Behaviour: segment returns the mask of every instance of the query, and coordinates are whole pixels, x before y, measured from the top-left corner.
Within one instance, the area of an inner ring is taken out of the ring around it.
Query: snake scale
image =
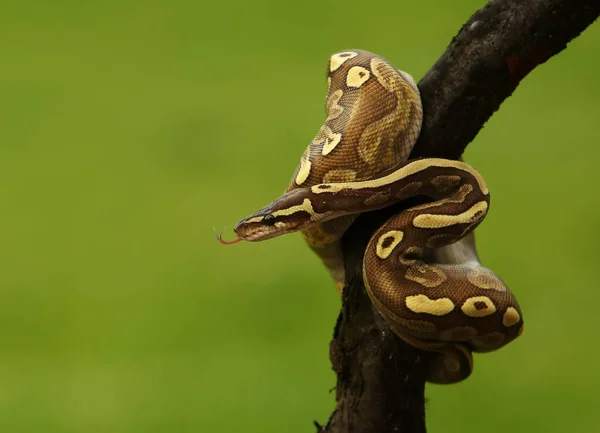
[[[410,75],[395,68],[384,59],[366,51],[350,50],[335,54],[329,59],[326,104],[326,120],[302,156],[301,161],[285,193],[273,202],[239,222],[234,230],[238,238],[228,244],[242,240],[261,241],[288,233],[300,231],[310,247],[317,253],[331,274],[339,291],[344,287],[344,271],[340,238],[360,213],[383,208],[399,201],[418,196],[430,199],[424,204],[414,206],[391,217],[371,236],[363,260],[363,274],[365,286],[374,306],[398,336],[415,347],[436,353],[427,380],[434,383],[455,383],[470,376],[473,366],[471,352],[485,352],[499,349],[520,335],[523,329],[522,313],[516,299],[500,278],[479,264],[471,231],[484,219],[489,207],[489,190],[480,174],[464,162],[433,158],[412,160],[408,158],[420,132],[423,112],[418,88]]]

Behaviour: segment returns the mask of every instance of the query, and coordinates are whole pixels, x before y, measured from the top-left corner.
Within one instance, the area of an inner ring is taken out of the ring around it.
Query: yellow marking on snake
[[[482,218],[486,213],[488,205],[486,201],[481,201],[472,206],[470,209],[458,215],[445,215],[425,214],[419,215],[413,219],[413,226],[420,228],[439,228],[446,227],[458,224],[465,224],[472,223]]]
[[[378,205],[386,202],[390,200],[390,195],[389,191],[380,191],[368,198],[364,201],[365,205],[370,206]]]
[[[408,268],[405,274],[405,278],[411,281],[413,281],[425,287],[431,288],[439,286],[447,280],[446,274],[440,269],[422,262],[417,262]]]
[[[316,194],[326,192],[330,192],[332,188],[334,191],[332,192],[336,192],[340,190],[333,188],[331,186],[336,184],[324,183],[323,183],[311,187],[311,192]]]
[[[411,182],[402,187],[400,190],[395,193],[395,197],[399,198],[400,199],[405,199],[415,194],[422,186],[422,182]]]
[[[342,134],[338,133],[331,133],[326,139],[325,137],[324,144],[322,150],[322,155],[325,156],[327,155],[341,142]]]
[[[358,150],[359,154],[363,161],[370,165],[375,164],[377,155],[378,153],[378,149],[382,141],[382,137],[381,132],[378,128],[373,128],[371,123],[360,137]]]
[[[301,160],[300,167],[298,171],[298,173],[295,180],[296,184],[300,185],[306,181],[310,173],[311,168],[312,164],[308,158],[303,156]]]
[[[479,296],[467,299],[463,304],[461,308],[464,314],[470,317],[484,317],[492,314],[496,312],[496,308],[491,299],[485,296]]]
[[[396,230],[391,230],[380,236],[377,243],[376,248],[376,255],[382,259],[387,259],[394,249],[402,240],[404,235],[402,231]]]
[[[391,67],[391,66],[377,58],[372,58],[370,63],[370,67],[376,77],[378,81],[388,92],[393,93],[397,92],[404,84],[396,75],[397,70]]]
[[[329,183],[338,182],[351,182],[356,178],[357,174],[356,170],[348,169],[334,169],[329,171],[324,175],[322,180],[325,184]]]
[[[454,308],[454,303],[449,298],[431,299],[424,295],[417,295],[413,296],[407,296],[405,300],[406,306],[415,313],[424,313],[437,316],[442,316],[451,312]]]
[[[317,188],[313,187],[313,193],[334,192],[344,189],[357,190],[368,188],[376,188],[390,184],[398,181],[409,176],[432,167],[449,168],[447,167],[456,168],[468,172],[476,179],[483,193],[486,194],[490,191],[479,173],[463,162],[443,159],[432,158],[425,160],[416,160],[387,175],[371,180],[347,183],[330,184],[331,188],[326,190],[320,190]]]
[[[459,189],[454,196],[437,201],[416,206],[411,208],[411,211],[421,211],[426,209],[443,205],[450,203],[462,203],[465,199],[469,193],[473,192],[473,186],[469,184],[463,184]],[[458,177],[460,181],[460,177],[456,176]]]
[[[433,207],[441,206],[450,203],[462,203],[473,190],[473,186],[467,183],[462,185],[456,193],[456,195],[440,200],[429,203],[421,204],[423,205],[415,206],[410,208],[411,211],[419,211],[432,208]]]
[[[411,105],[416,102],[413,92],[406,92],[402,90],[406,85],[393,67],[379,59],[373,58],[370,63],[370,68],[378,83],[382,87],[393,96],[395,103],[395,108],[383,116],[368,124],[361,134],[357,148],[359,155],[363,161],[370,165],[383,162],[388,166],[393,159],[396,145],[396,141],[401,133],[405,135],[409,132],[406,128],[410,118]]]
[[[344,63],[348,60],[357,56],[358,53],[350,51],[345,51],[347,52],[342,52],[332,55],[330,59],[329,68],[330,72],[334,72]]]
[[[517,310],[513,307],[508,307],[503,316],[503,318],[502,322],[505,327],[509,327],[514,325],[518,323],[520,320],[520,316]]]
[[[248,219],[243,222],[247,223],[254,223],[261,222],[264,220],[264,216],[256,216],[258,217],[253,217]]]
[[[348,72],[346,78],[346,84],[348,87],[359,88],[363,84],[369,79],[371,74],[370,71],[363,67],[359,66],[353,66]]]
[[[339,101],[343,95],[343,90],[339,89],[332,93],[332,94],[328,99],[326,105],[326,111],[328,115],[326,121],[334,120],[340,116],[344,110],[343,106],[339,105]]]
[[[276,211],[271,214],[275,217],[280,216],[288,216],[301,211],[306,212],[312,216],[316,215],[311,202],[308,198],[305,198],[302,204],[289,207],[290,208],[283,209]]]

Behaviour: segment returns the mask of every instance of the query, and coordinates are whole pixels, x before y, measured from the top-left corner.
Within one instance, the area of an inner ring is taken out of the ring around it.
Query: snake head
[[[242,220],[235,226],[234,231],[240,239],[251,241],[260,241],[265,240],[285,234],[302,230],[316,224],[320,221],[319,215],[314,210],[311,201],[307,196],[307,192],[302,189],[296,189],[285,194],[277,200]]]

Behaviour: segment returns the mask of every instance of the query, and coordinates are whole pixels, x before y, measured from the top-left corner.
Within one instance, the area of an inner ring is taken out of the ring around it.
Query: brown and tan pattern
[[[522,313],[512,293],[494,273],[478,264],[473,244],[465,244],[473,254],[445,252],[450,264],[431,262],[438,248],[448,248],[472,232],[485,216],[489,207],[489,190],[480,174],[464,162],[439,159],[406,161],[420,131],[422,113],[419,92],[413,79],[381,58],[364,51],[350,50],[332,55],[329,64],[325,122],[306,150],[285,194],[238,224],[234,230],[240,239],[256,242],[299,230],[329,270],[339,290],[343,289],[344,273],[340,238],[360,213],[378,209],[415,196],[430,197],[429,203],[410,208],[392,217],[378,229],[369,242],[363,262],[364,282],[373,304],[397,335],[413,346],[440,354],[432,364],[429,381],[439,383],[453,383],[468,377],[472,370],[472,351],[484,352],[498,349],[516,338],[523,330]]]
[[[446,274],[437,266],[427,264],[423,262],[414,262],[409,265],[404,276],[407,280],[415,282],[425,287],[430,288],[436,287],[444,283],[447,279]]]

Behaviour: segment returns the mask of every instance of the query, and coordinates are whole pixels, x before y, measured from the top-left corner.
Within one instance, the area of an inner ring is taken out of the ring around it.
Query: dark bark
[[[600,15],[600,0],[494,0],[478,11],[464,24],[443,55],[419,83],[424,109],[423,129],[411,157],[431,157],[458,158],[490,117],[530,71],[559,52]],[[342,307],[330,346],[330,359],[337,376],[336,398],[337,406],[326,426],[318,427],[320,431],[332,433],[425,433],[425,376],[431,356],[411,347],[393,334],[372,307],[362,281],[362,259],[366,244],[376,227],[401,207],[395,207],[361,215],[345,235],[343,241],[347,278]]]

